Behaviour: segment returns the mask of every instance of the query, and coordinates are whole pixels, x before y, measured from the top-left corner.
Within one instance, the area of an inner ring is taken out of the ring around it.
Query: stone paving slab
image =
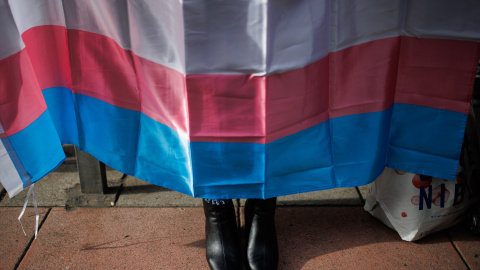
[[[0,209],[0,269],[13,269],[23,254],[34,234],[35,230],[35,213],[33,208],[27,208],[21,220],[27,236],[25,236],[18,221],[18,217],[21,212],[22,208],[14,207],[4,207]],[[40,216],[39,222],[40,224],[48,210],[47,208],[38,208]]]
[[[437,233],[415,242],[406,242],[401,240],[396,232],[387,227],[372,217],[360,207],[324,207],[292,208],[278,208],[277,217],[277,231],[280,250],[280,258],[279,269],[434,269],[468,269],[449,240],[445,233]]]
[[[63,172],[52,172],[37,182],[34,186],[38,206],[46,207],[57,206],[64,206],[67,199],[67,194],[66,190],[79,183],[78,173],[74,172],[67,171]],[[23,206],[28,192],[28,187],[11,199],[7,196],[0,202],[0,206]],[[32,206],[32,198],[30,198],[29,205]]]
[[[450,237],[459,252],[465,260],[468,266],[472,269],[480,269],[480,235],[474,235],[461,226],[457,226],[447,231]]]
[[[123,184],[123,189],[115,206],[124,207],[201,207],[202,204],[200,199],[196,198],[158,186],[149,183],[134,177],[128,175]],[[363,206],[363,200],[355,188],[339,188],[335,189],[325,190],[278,197],[278,205],[287,206],[300,206],[304,205],[315,206],[336,205]],[[242,206],[245,200],[241,200]]]
[[[192,197],[188,195],[161,187],[152,184],[134,177],[132,176],[127,176],[123,183],[123,187],[119,197],[116,203],[116,206],[121,207],[201,207],[202,205],[201,199]]]
[[[347,206],[363,206],[363,202],[356,189],[357,188],[336,188],[332,189],[310,192],[290,195],[278,197],[277,201],[277,205],[288,206],[303,206],[307,205],[312,206],[338,205]]]
[[[35,184],[35,190],[38,206],[45,207],[65,206],[68,198],[67,191],[80,183],[76,164],[64,163],[55,170],[37,182]],[[23,206],[28,190],[28,188],[18,194],[13,198],[9,198],[8,195],[0,202],[0,206]],[[107,180],[109,186],[120,186],[120,179],[124,174],[112,169],[107,169]],[[33,206],[33,204],[30,198],[29,206]]]
[[[34,241],[18,269],[208,269],[204,252],[204,221],[202,208],[79,208],[73,211],[67,211],[61,208],[53,208],[42,227],[38,239]]]
[[[370,185],[366,185],[362,186],[359,186],[357,187],[359,191],[363,201],[365,201],[365,200],[367,196],[368,186]]]

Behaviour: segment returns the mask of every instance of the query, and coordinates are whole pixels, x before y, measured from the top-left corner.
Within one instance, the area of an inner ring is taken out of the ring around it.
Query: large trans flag
[[[113,168],[146,181],[196,197],[221,198],[263,198],[330,188],[363,185],[372,181],[387,167],[449,179],[455,178],[480,48],[480,0],[422,0],[231,0],[0,0],[0,180],[11,197],[55,169],[65,158],[61,144],[74,144]]]

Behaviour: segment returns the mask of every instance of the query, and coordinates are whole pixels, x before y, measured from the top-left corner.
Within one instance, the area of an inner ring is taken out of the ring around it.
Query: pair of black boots
[[[278,261],[278,246],[276,236],[274,217],[276,205],[276,198],[266,199],[247,199],[245,206],[245,234],[247,241],[246,246],[242,249],[239,241],[236,221],[235,210],[232,201],[228,199],[225,204],[221,204],[217,205],[203,200],[203,204],[206,221],[206,251],[207,261],[211,269],[224,269],[228,270],[235,269],[242,269],[243,262],[246,261],[247,269],[277,269]],[[242,256],[242,250],[245,255],[245,260]]]

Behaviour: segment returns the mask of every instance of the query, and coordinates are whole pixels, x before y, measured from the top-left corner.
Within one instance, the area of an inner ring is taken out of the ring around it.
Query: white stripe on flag
[[[173,69],[185,74],[185,51],[183,13],[181,1],[151,0],[142,0],[138,1],[129,1],[129,16],[130,28],[131,48],[134,53],[139,56]]]
[[[330,29],[332,38],[330,51],[337,51],[360,44],[381,39],[399,36],[402,25],[403,14],[406,5],[406,1],[400,0],[391,0],[387,1],[379,0],[371,0],[367,1],[361,0],[351,0],[347,1],[332,1],[331,16],[331,24]]]
[[[100,34],[111,38],[124,49],[130,49],[136,54],[146,59],[185,73],[183,12],[181,3],[177,0],[164,0],[160,1],[152,0],[130,1],[71,0],[67,1],[55,0],[44,1],[32,0],[11,0],[12,12],[21,33],[33,27],[43,25],[54,25],[65,26],[69,29],[80,30]]]
[[[187,62],[186,66],[187,74],[265,74],[266,68],[265,50],[267,25],[267,1],[227,1],[193,0],[184,2],[185,43]]]
[[[453,1],[443,0],[408,1],[404,0],[360,0],[338,1],[298,0],[294,1],[274,0],[217,1],[213,0],[147,0],[113,1],[97,0],[72,0],[68,1],[54,0],[16,0],[10,2],[15,21],[21,32],[38,25],[64,25],[68,28],[96,33],[110,37],[125,49],[131,49],[136,54],[146,59],[187,74],[254,74],[259,75],[283,72],[303,67],[324,57],[329,53],[367,42],[402,35],[420,37],[471,40],[480,41],[480,35],[477,28],[480,23],[480,0]]]
[[[23,190],[23,183],[4,145],[1,139],[0,142],[0,181],[8,193],[10,199]]]
[[[65,21],[65,17],[62,4],[62,0],[44,0],[40,1],[36,0],[15,0],[9,2],[13,16],[19,32],[21,33],[35,26],[50,25],[66,26]]]
[[[0,0],[0,60],[8,57],[18,52],[24,48],[24,44],[21,39],[16,25],[11,13],[9,5],[7,0]]]
[[[480,41],[480,1],[476,0],[461,1],[437,0],[423,0],[421,1],[409,0],[406,12],[404,35],[417,37],[428,38],[457,39],[465,40]]]

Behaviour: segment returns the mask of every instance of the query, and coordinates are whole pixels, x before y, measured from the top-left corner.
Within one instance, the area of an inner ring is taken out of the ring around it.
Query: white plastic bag
[[[478,195],[474,193],[464,176],[463,170],[460,166],[455,181],[449,181],[397,170],[389,168],[385,168],[384,172],[372,183],[368,186],[368,193],[365,204],[364,209],[380,220],[385,224],[397,231],[403,240],[410,241],[417,240],[433,232],[441,230],[452,226],[458,221],[460,216],[478,199]]]

